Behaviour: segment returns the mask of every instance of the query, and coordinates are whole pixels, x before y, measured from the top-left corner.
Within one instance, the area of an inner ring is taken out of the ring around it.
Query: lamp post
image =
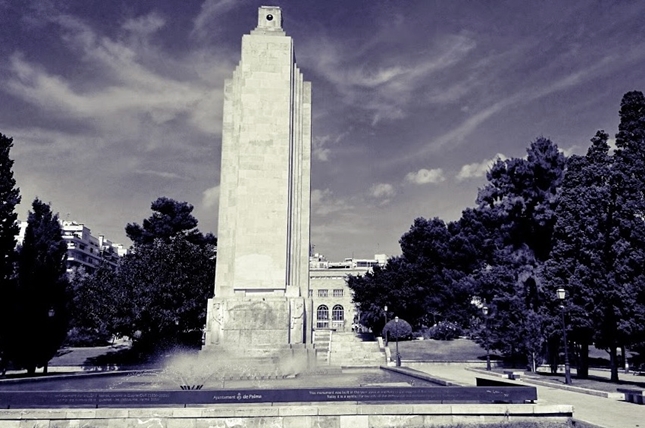
[[[490,351],[489,341],[488,318],[489,309],[486,305],[482,307],[482,312],[484,316],[485,327],[485,331],[486,339],[485,337],[486,353],[486,370],[491,372]]]
[[[557,288],[557,296],[561,303],[560,307],[561,309],[562,322],[563,334],[564,347],[565,361],[565,384],[572,384],[571,378],[570,367],[568,353],[568,348],[566,332],[565,312],[564,301],[566,293],[564,288]]]
[[[386,331],[385,332],[385,327],[387,324],[387,313],[388,307],[386,304],[383,309],[384,311],[384,335],[383,333],[386,346],[388,342],[388,335]]]
[[[396,347],[396,366],[399,367],[401,366],[401,359],[399,351],[398,341],[399,335],[399,323],[398,325],[399,318],[397,315],[395,318],[395,327]]]

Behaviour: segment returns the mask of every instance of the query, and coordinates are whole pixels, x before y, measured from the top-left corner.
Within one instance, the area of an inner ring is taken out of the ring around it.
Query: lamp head
[[[489,308],[487,306],[483,306],[482,308],[482,312],[484,316],[487,316],[489,312]]]
[[[557,292],[557,296],[559,300],[564,300],[566,296],[566,293],[564,288],[558,288],[556,292]]]

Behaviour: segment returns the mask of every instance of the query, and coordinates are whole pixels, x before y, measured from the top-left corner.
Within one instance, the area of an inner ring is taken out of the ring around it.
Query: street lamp
[[[385,327],[387,324],[387,313],[388,307],[386,304],[383,309],[384,311],[384,331],[383,333],[386,346],[388,342],[388,335],[386,329],[385,331]]]
[[[399,335],[399,326],[398,321],[399,323],[399,318],[397,315],[395,318],[395,327],[396,347],[396,366],[399,367],[401,366],[401,359],[399,351],[398,341]]]
[[[565,313],[564,300],[566,296],[565,288],[557,288],[557,295],[558,299],[562,302],[560,306],[561,310],[562,319],[563,337],[564,344],[565,362],[565,384],[572,384],[571,378],[570,367],[568,353],[567,339],[566,332]]]
[[[482,312],[484,316],[485,328],[485,332],[486,338],[485,336],[486,354],[486,370],[491,372],[490,351],[489,340],[488,319],[489,309],[486,305],[482,307]]]

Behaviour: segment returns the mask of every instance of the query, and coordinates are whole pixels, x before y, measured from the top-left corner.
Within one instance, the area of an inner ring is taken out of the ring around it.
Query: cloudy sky
[[[297,62],[313,89],[312,239],[316,251],[335,261],[344,257],[371,257],[376,253],[399,254],[398,240],[417,216],[456,220],[465,207],[473,206],[478,188],[485,184],[485,170],[495,157],[522,157],[531,141],[540,136],[550,138],[566,153],[584,153],[596,129],[617,133],[619,102],[625,91],[645,89],[645,1],[457,1],[297,0],[271,3],[246,0],[70,0],[0,1],[0,132],[14,138],[14,171],[23,199],[18,213],[23,220],[36,195],[50,204],[61,217],[85,223],[96,234],[130,245],[123,229],[128,222],[140,222],[150,215],[150,202],[162,195],[192,204],[201,230],[216,232],[223,85],[239,60],[241,37],[255,27],[260,4],[282,6],[285,31],[294,39]]]

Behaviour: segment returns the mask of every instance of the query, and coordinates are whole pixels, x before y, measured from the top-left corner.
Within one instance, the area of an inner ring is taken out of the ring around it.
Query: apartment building
[[[106,262],[115,266],[119,258],[128,253],[128,249],[124,245],[114,243],[107,239],[102,235],[97,236],[92,235],[91,230],[84,224],[73,221],[65,220],[61,220],[62,236],[67,245],[67,270],[70,272],[75,269],[82,268],[88,273],[94,272],[101,264]],[[23,243],[27,222],[25,221],[19,221],[20,231],[17,239],[19,243]]]

